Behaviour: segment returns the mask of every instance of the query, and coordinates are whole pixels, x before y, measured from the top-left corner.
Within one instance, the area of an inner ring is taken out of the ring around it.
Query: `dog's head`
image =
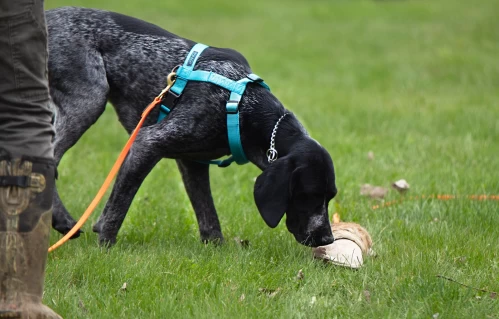
[[[273,228],[277,226],[286,212],[286,225],[288,229],[301,244],[314,247],[330,244],[334,241],[328,216],[328,203],[337,193],[333,163],[329,154],[324,148],[310,138],[306,143],[301,143],[288,154],[278,159],[267,167],[255,182],[254,195],[255,201],[260,213],[267,225]]]

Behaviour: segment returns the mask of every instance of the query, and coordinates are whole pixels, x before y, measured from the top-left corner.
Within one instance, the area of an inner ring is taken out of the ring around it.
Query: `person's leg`
[[[52,141],[54,133],[51,123],[52,115],[48,105],[49,99],[47,65],[48,56],[47,47],[47,35],[42,0],[0,0],[0,318],[60,318],[57,314],[41,303],[46,259],[51,221],[52,197],[54,187],[55,171]]]
[[[53,158],[53,148],[52,141],[54,134],[51,122],[53,113],[49,110],[47,33],[43,8],[43,0],[0,0],[0,141],[0,145],[14,155],[26,154],[46,158]]]

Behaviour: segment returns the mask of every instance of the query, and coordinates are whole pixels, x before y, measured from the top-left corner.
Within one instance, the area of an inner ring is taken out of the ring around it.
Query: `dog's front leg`
[[[209,242],[223,243],[223,238],[221,228],[212,197],[211,192],[209,176],[209,165],[187,160],[176,160],[183,179],[184,184],[197,218],[201,239],[204,242]]]
[[[160,154],[146,137],[147,133],[141,134],[148,129],[144,128],[139,134],[123,164],[119,172],[110,197],[107,202],[103,212],[98,221],[93,227],[93,231],[99,233],[99,243],[102,245],[113,245],[116,241],[116,237],[134,197],[137,191],[145,178],[155,165],[161,158]]]

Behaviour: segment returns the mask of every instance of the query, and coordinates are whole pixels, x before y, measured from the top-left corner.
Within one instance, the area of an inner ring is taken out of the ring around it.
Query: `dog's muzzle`
[[[301,235],[293,234],[296,240],[301,244],[306,245],[304,246],[315,247],[322,246],[331,244],[334,242],[334,238],[332,234],[333,233],[329,234],[312,236],[314,235]]]

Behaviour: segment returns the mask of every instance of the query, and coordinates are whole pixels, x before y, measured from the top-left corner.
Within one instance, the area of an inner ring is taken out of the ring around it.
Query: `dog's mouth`
[[[325,246],[333,243],[334,239],[331,226],[328,220],[327,213],[320,212],[315,214],[306,214],[312,217],[306,219],[290,218],[290,215],[286,220],[286,224],[288,231],[292,233],[295,238],[300,244],[311,247]],[[299,215],[297,213],[293,216]]]
[[[328,245],[333,243],[334,242],[334,238],[332,234],[320,235],[308,234],[310,235],[304,234],[293,234],[295,238],[300,244],[311,247],[315,247]]]

